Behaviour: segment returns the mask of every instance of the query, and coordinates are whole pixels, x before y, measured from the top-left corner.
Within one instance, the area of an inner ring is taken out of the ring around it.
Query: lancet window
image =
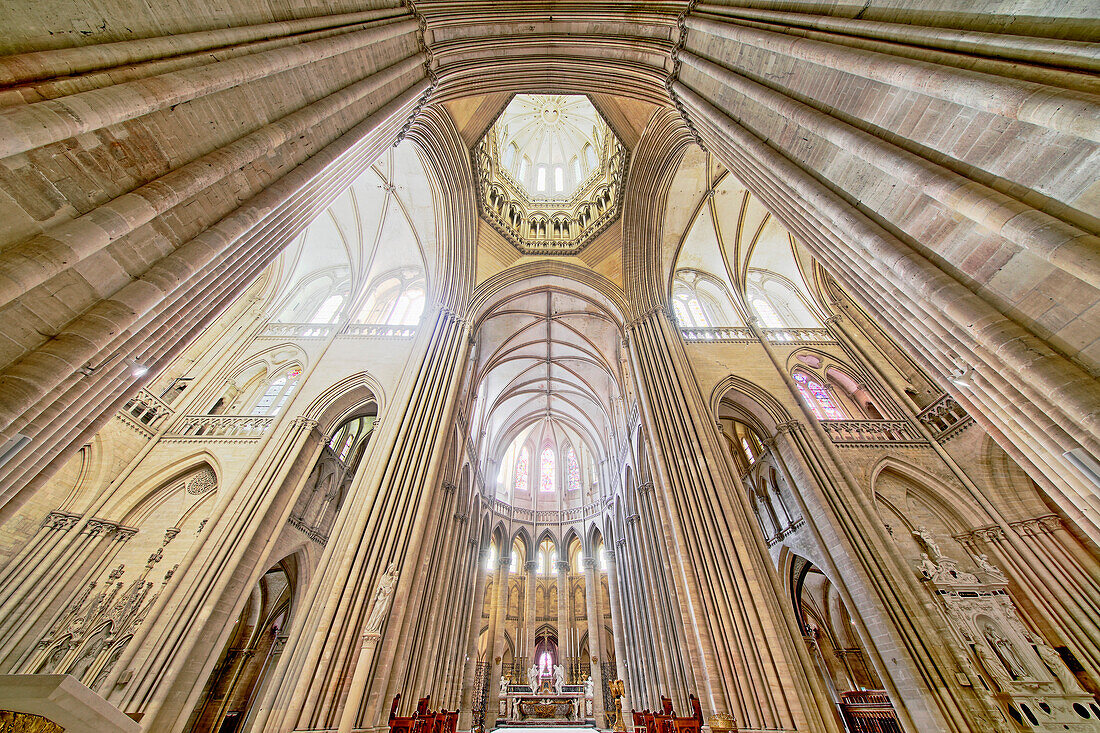
[[[576,454],[571,446],[567,452],[566,460],[567,482],[567,491],[576,491],[581,488],[580,469]]]
[[[819,382],[800,370],[793,375],[797,387],[803,399],[818,419],[846,419],[847,417],[834,400],[828,388],[824,386]]]
[[[251,414],[258,415],[277,415],[294,392],[299,382],[302,371],[300,367],[295,367],[270,382],[255,404]]]
[[[513,490],[514,493],[522,493],[528,491],[529,463],[529,454],[527,448],[523,446],[517,459],[514,473]]]
[[[364,323],[395,325],[415,325],[419,323],[426,301],[426,286],[423,274],[420,270],[412,268],[382,276],[373,288],[370,296],[360,312],[358,321]]]
[[[554,452],[552,446],[547,445],[542,452],[540,460],[540,479],[539,492],[549,492],[554,490],[554,475],[555,465]]]

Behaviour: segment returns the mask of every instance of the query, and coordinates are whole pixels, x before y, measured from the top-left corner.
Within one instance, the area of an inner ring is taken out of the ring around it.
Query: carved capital
[[[592,570],[597,567],[597,563],[596,558],[586,557],[582,559],[583,565],[586,570]]]
[[[525,571],[528,573],[535,573],[538,569],[538,563],[535,561],[527,561],[524,566]]]
[[[85,526],[84,532],[89,536],[109,535],[117,531],[119,527],[117,523],[94,517],[89,519]]]
[[[632,514],[627,517],[628,524],[633,525],[637,525],[640,521],[640,515],[636,514]]]
[[[457,486],[452,482],[444,482],[442,486],[443,489],[446,494],[454,494],[457,490]]]
[[[654,484],[651,482],[645,482],[637,486],[638,493],[643,495],[648,493],[654,489]]]
[[[73,527],[81,516],[60,511],[51,511],[43,521],[41,526],[46,527],[52,530],[67,531]]]
[[[775,428],[777,434],[790,432],[792,433],[803,428],[802,423],[796,419],[792,419],[784,422],[778,423]]]
[[[1022,536],[1033,536],[1052,533],[1063,527],[1060,518],[1055,515],[1051,514],[1010,523],[1010,524],[1016,532]]]
[[[556,568],[557,572],[563,574],[568,573],[570,569],[570,565],[568,561],[559,560],[556,564]]]

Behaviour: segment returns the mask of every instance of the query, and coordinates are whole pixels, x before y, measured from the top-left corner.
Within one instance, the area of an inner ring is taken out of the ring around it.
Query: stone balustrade
[[[917,417],[938,442],[949,439],[962,432],[965,428],[974,423],[973,418],[949,395],[945,394],[920,412]]]
[[[239,415],[186,415],[169,432],[166,437],[174,438],[233,439],[254,439],[260,437],[269,429],[275,418],[271,416]]]
[[[350,323],[340,332],[340,336],[348,336],[370,338],[411,339],[415,337],[417,332],[417,326],[407,325],[369,324]]]
[[[680,329],[684,340],[690,342],[745,343],[756,343],[758,339],[749,327],[730,327],[684,327]],[[775,344],[827,344],[836,342],[829,330],[824,328],[769,328],[761,330],[768,342]]]
[[[878,420],[821,420],[820,423],[834,444],[845,445],[919,445],[925,442],[911,425],[904,421]]]
[[[600,512],[600,502],[594,502],[578,507],[569,508],[561,510],[540,510],[536,511],[526,508],[513,506],[498,499],[493,499],[492,506],[494,513],[501,517],[515,521],[541,525],[564,524],[579,521],[598,516]]]
[[[265,327],[256,337],[262,339],[318,339],[330,337],[335,332],[335,326],[331,324],[287,323],[276,323],[272,322]]]
[[[140,389],[125,405],[121,413],[139,425],[150,430],[155,430],[173,411],[169,405],[156,396],[144,389]]]

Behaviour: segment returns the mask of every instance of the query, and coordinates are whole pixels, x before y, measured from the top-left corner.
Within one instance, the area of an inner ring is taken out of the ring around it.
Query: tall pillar
[[[883,327],[923,366],[944,382],[959,369],[973,370],[969,388],[951,392],[1095,541],[1100,537],[1100,520],[1091,479],[1074,456],[1100,453],[1100,431],[1094,418],[1100,402],[1100,385],[1085,371],[1098,365],[1088,349],[1092,334],[1052,340],[1042,318],[1048,306],[1023,302],[1015,279],[998,277],[1000,272],[1042,270],[1033,277],[1054,292],[1088,291],[1082,309],[1096,302],[1095,231],[1080,223],[1087,217],[1076,186],[1057,182],[1095,150],[1098,102],[1080,96],[1063,70],[1033,75],[1028,64],[1003,63],[1003,56],[1014,57],[1015,36],[984,33],[982,74],[944,60],[958,57],[926,49],[913,58],[899,49],[914,47],[871,41],[877,23],[822,15],[826,23],[844,23],[844,36],[798,30],[798,39],[783,30],[784,19],[768,29],[735,17],[742,10],[722,10],[713,15],[685,18],[670,91],[707,148],[740,179],[866,310],[881,314]],[[986,118],[991,146],[975,146],[964,121]],[[1051,145],[1077,152],[1057,167],[1041,163]],[[1000,187],[945,163],[941,151],[967,169],[996,173]],[[985,250],[1001,252],[1000,268],[981,269]],[[924,202],[924,218],[907,215],[916,199]],[[866,181],[875,179],[883,196],[867,197]],[[893,111],[870,122],[866,111],[888,107]],[[823,91],[841,87],[861,90],[847,97]],[[949,228],[927,227],[930,219],[954,222]],[[1068,67],[1084,71],[1082,61],[1070,58]]]
[[[494,583],[495,598],[489,630],[489,644],[486,650],[486,659],[489,665],[488,693],[485,714],[485,726],[488,730],[494,727],[498,718],[500,697],[499,686],[502,671],[505,628],[507,624],[507,613],[509,593],[511,557],[510,553],[500,555],[497,573]]]
[[[50,337],[13,342],[0,377],[0,440],[21,433],[33,437],[0,471],[0,519],[6,519],[66,458],[105,424],[120,406],[223,312],[298,232],[391,144],[429,86],[411,13],[399,10],[303,20],[321,35],[293,33],[288,26],[235,26],[222,35],[268,39],[223,48],[218,58],[196,63],[179,57],[178,37],[152,39],[145,60],[178,64],[176,71],[123,81],[107,56],[94,63],[112,83],[6,110],[0,157],[28,153],[35,162],[69,157],[71,136],[85,134],[77,147],[100,146],[102,139],[127,139],[114,150],[121,175],[98,174],[99,182],[82,190],[94,164],[76,174],[66,196],[56,192],[34,220],[51,223],[18,240],[2,242],[0,314],[36,311]],[[67,48],[35,52],[31,77],[42,80],[64,71]],[[116,285],[60,293],[57,282],[83,279],[79,271],[117,271]],[[157,253],[121,265],[121,250]],[[240,98],[273,95],[269,104],[239,106]],[[134,378],[128,359],[150,367],[146,376]],[[80,49],[92,56],[112,43]],[[289,82],[278,89],[270,80],[278,74]],[[98,154],[73,149],[72,162],[79,156]],[[88,113],[63,112],[67,104]]]
[[[535,637],[537,626],[537,579],[538,563],[534,560],[528,560],[525,564],[526,607],[523,621],[524,637],[522,641],[522,647],[517,646],[517,654],[522,653],[527,666],[535,662]]]
[[[614,551],[612,548],[605,548],[608,566],[608,588],[612,619],[613,641],[616,657],[616,674],[619,679],[627,679],[632,676],[627,658],[625,642],[625,627],[623,611],[619,596],[619,585],[617,561],[617,546]],[[623,711],[629,711],[629,699],[623,699]]]
[[[603,695],[604,682],[600,664],[605,661],[603,650],[603,631],[602,616],[599,612],[599,585],[597,573],[597,558],[585,557],[583,561],[584,567],[586,615],[587,619],[590,657],[590,674],[593,681],[593,714],[598,728],[607,728],[604,714]]]
[[[735,716],[738,727],[838,732],[841,728],[799,633],[790,608],[782,605],[783,592],[766,548],[753,524],[752,514],[691,369],[679,334],[665,310],[656,307],[633,324],[629,333],[632,367],[645,425],[650,426],[656,481],[668,505],[666,513],[677,567],[673,575],[688,606],[689,640],[687,652],[694,670],[705,714]]]
[[[426,526],[442,492],[438,475],[468,348],[468,322],[438,306],[423,317],[415,352],[422,356],[405,371],[384,416],[382,432],[371,443],[371,458],[350,486],[344,509],[333,529],[312,584],[302,601],[303,612],[292,621],[290,640],[256,724],[256,730],[281,731],[355,725],[375,725],[382,716],[382,697],[391,678],[405,679],[401,673],[408,660],[394,659],[399,643],[409,631],[408,613],[427,602],[414,590],[425,547]],[[381,639],[371,665],[360,664],[360,650],[378,583],[392,563],[398,570],[398,580],[387,615],[371,623],[381,623]],[[352,721],[341,714],[350,707]]]
[[[461,695],[458,707],[460,713],[459,730],[472,730],[472,713],[476,695],[479,691],[475,689],[476,666],[478,657],[478,649],[481,632],[482,617],[484,613],[487,581],[489,571],[486,566],[489,559],[489,547],[482,547],[477,554],[477,565],[475,572],[474,593],[465,658],[462,668]],[[493,629],[491,617],[487,634],[492,638]],[[479,540],[475,538],[469,541],[476,546]],[[494,617],[491,603],[489,616]],[[491,656],[491,650],[486,650],[487,657]],[[499,565],[494,569],[499,571]],[[486,660],[491,663],[491,657]]]
[[[576,655],[574,651],[569,648],[569,639],[573,625],[571,621],[568,574],[570,569],[569,561],[559,560],[554,568],[558,590],[557,617],[558,651],[559,663],[564,664],[567,657]]]

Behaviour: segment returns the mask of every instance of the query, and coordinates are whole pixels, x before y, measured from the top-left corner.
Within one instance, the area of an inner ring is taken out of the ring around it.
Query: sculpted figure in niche
[[[1012,678],[990,650],[989,646],[981,641],[977,641],[973,646],[987,674],[991,676],[1002,690],[1008,690],[1012,682]]]
[[[533,664],[527,671],[527,681],[532,692],[537,692],[537,685],[539,672],[537,665]]]
[[[502,697],[508,694],[509,686],[509,679],[502,675],[500,681],[499,693]]]
[[[559,664],[554,666],[555,692],[560,695],[563,692],[565,673],[563,665]]]
[[[585,696],[591,698],[594,693],[594,681],[592,677],[588,676],[585,682]]]
[[[1076,679],[1068,669],[1059,655],[1048,645],[1043,640],[1033,637],[1032,641],[1035,649],[1043,663],[1058,680],[1061,684],[1065,692],[1079,692],[1081,688]]]
[[[389,608],[392,595],[398,579],[398,573],[396,563],[391,563],[376,590],[370,613],[364,629],[364,636],[379,634]]]
[[[928,549],[933,561],[938,563],[944,556],[933,534],[926,528],[922,526],[913,532],[914,537]]]
[[[994,578],[994,580],[1002,582],[1007,580],[1004,573],[990,562],[988,557],[985,553],[975,556],[975,562],[980,569]]]
[[[1015,679],[1022,679],[1030,676],[1017,655],[1015,649],[1009,640],[1000,634],[990,623],[984,625],[983,633],[990,646],[997,652],[997,656],[1001,658],[1003,664]]]

